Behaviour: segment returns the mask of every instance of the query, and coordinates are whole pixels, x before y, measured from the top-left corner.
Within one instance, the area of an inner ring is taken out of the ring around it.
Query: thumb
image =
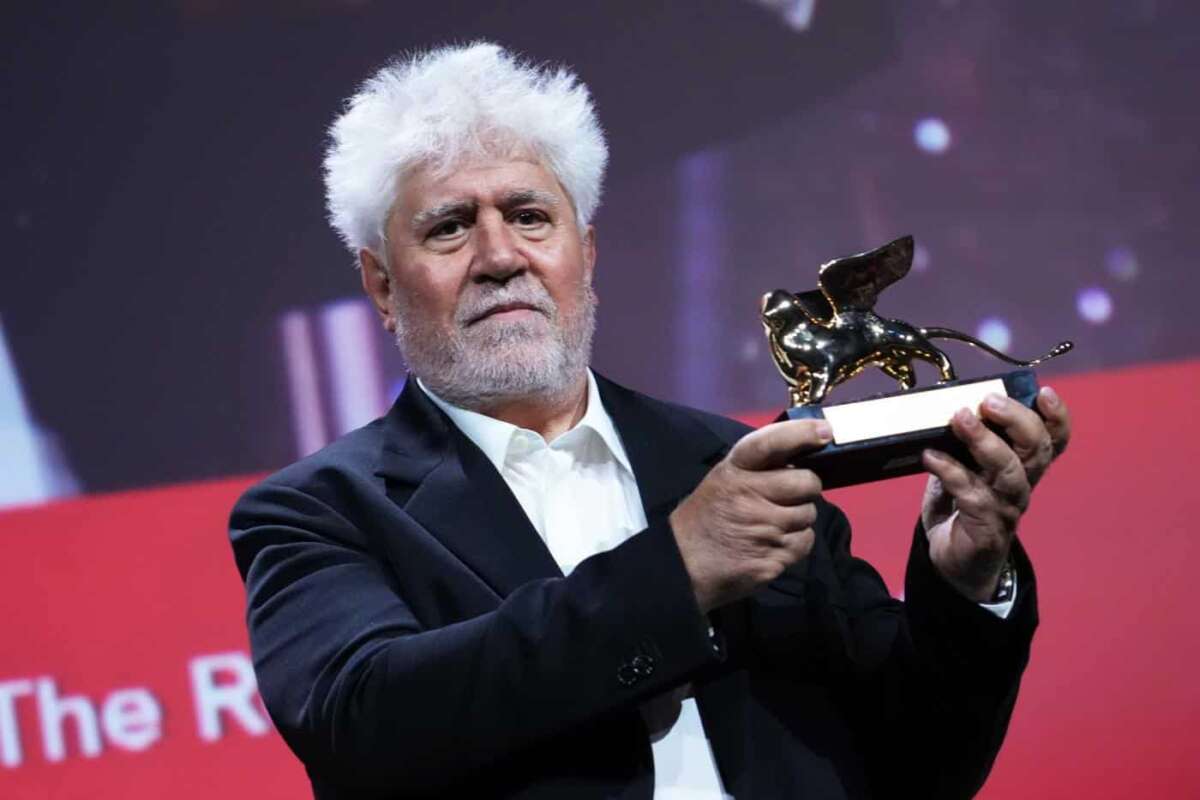
[[[735,444],[728,457],[731,464],[745,470],[767,470],[784,466],[797,456],[807,451],[816,449],[828,443],[832,437],[831,427],[825,420],[802,419],[778,422],[767,425],[746,435]]]

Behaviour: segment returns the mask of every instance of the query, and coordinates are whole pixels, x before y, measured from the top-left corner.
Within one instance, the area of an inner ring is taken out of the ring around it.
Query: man
[[[534,69],[489,43],[432,52],[385,68],[363,86],[333,127],[326,168],[331,219],[358,260],[363,286],[411,367],[411,379],[389,414],[250,489],[233,510],[231,540],[248,593],[248,623],[261,692],[280,732],[308,769],[316,797],[622,797],[635,798],[968,797],[982,783],[1002,739],[1036,622],[1035,578],[1014,533],[1031,489],[1070,434],[1066,407],[1048,390],[1037,400],[1044,419],[1004,397],[979,412],[1005,433],[1011,445],[964,409],[952,424],[981,466],[974,472],[942,453],[924,455],[931,478],[912,546],[904,604],[891,599],[874,569],[851,556],[847,518],[823,500],[814,474],[787,466],[789,459],[830,439],[822,423],[795,420],[752,431],[730,420],[649,399],[587,370],[594,319],[595,213],[607,151],[586,90],[569,72]]]

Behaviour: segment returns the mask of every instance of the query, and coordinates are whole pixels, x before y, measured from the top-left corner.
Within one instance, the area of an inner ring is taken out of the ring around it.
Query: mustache
[[[527,281],[519,284],[510,282],[502,286],[483,284],[469,296],[464,297],[456,311],[455,320],[459,325],[467,326],[498,310],[511,307],[527,308],[540,312],[553,321],[557,308],[547,290],[538,283]]]

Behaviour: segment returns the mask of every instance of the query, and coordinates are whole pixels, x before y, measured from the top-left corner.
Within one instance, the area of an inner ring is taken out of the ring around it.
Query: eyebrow
[[[513,208],[534,203],[555,207],[559,206],[559,200],[557,196],[549,192],[533,189],[522,189],[503,195],[498,205],[501,209],[506,211]]]
[[[411,224],[414,229],[418,229],[435,220],[457,215],[470,216],[477,212],[478,204],[472,200],[453,200],[418,212],[412,217]],[[549,192],[535,189],[520,189],[502,195],[497,205],[504,212],[525,205],[536,203],[555,208],[560,205],[559,197]]]
[[[472,201],[459,200],[445,203],[417,212],[412,218],[411,224],[414,229],[419,229],[434,220],[455,215],[469,215],[474,213],[477,207],[476,203]]]

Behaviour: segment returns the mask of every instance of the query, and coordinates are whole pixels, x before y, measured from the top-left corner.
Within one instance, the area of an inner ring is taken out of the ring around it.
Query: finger
[[[923,513],[927,523],[934,522],[949,517],[954,508],[954,498],[946,490],[940,479],[931,473],[926,484],[922,505]]]
[[[1039,414],[1021,403],[1009,397],[995,394],[988,396],[981,406],[981,416],[1001,427],[1011,447],[1025,468],[1029,483],[1035,483],[1048,466],[1054,456],[1051,438],[1046,426]]]
[[[803,452],[821,447],[832,439],[830,424],[824,420],[803,419],[772,423],[746,435],[735,444],[727,457],[734,466],[748,470],[765,470],[783,466]]]
[[[815,539],[814,530],[810,527],[793,532],[784,537],[783,543],[777,552],[777,557],[782,557],[782,562],[785,567],[798,563],[808,556],[812,549]]]
[[[1024,509],[1028,503],[1029,483],[1024,466],[1013,449],[996,434],[985,426],[980,419],[967,409],[962,409],[951,419],[951,427],[957,437],[965,444],[978,465],[984,482],[1006,500]]]
[[[817,515],[815,504],[809,503],[797,506],[776,506],[771,513],[772,525],[785,534],[789,534],[809,528],[815,523]]]
[[[749,486],[762,497],[772,503],[783,506],[794,506],[810,502],[818,496],[822,490],[821,482],[818,476],[810,470],[804,469],[782,468],[751,473]]]
[[[990,513],[994,512],[997,505],[995,496],[979,475],[975,474],[959,461],[946,453],[934,450],[925,450],[922,455],[922,460],[925,467],[941,484],[943,492],[954,500],[955,507],[964,515],[977,520],[986,520]]]
[[[783,538],[790,533],[804,529],[813,525],[817,515],[815,504],[810,503],[801,505],[789,506],[776,505],[761,501],[744,516],[744,528],[751,533],[747,536],[762,545],[773,547],[781,546]]]
[[[1039,409],[1045,420],[1045,424],[1051,439],[1054,456],[1061,454],[1066,448],[1069,443],[1071,432],[1071,421],[1069,409],[1054,389],[1048,385],[1040,390],[1036,401]]]
[[[922,454],[922,462],[926,470],[936,478],[939,484],[943,502],[947,499],[956,500],[983,486],[982,480],[959,461],[946,453],[928,448]]]

